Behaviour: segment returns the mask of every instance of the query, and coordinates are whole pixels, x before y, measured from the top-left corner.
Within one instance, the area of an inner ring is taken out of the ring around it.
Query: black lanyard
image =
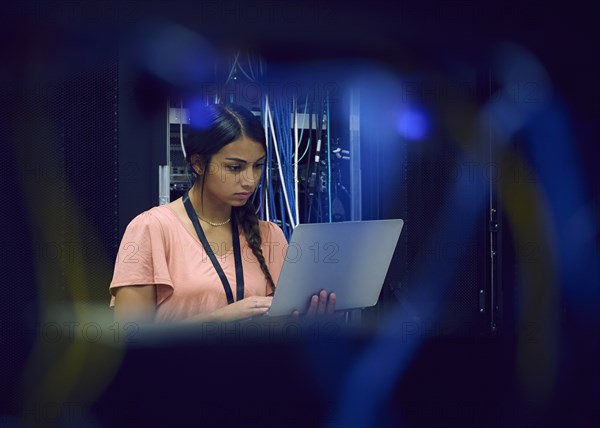
[[[201,242],[221,280],[227,297],[228,305],[234,302],[232,291],[229,282],[218,261],[202,229],[194,209],[189,198],[187,190],[182,198],[186,211],[195,228],[197,234]],[[238,301],[244,298],[244,281],[243,270],[240,247],[239,235],[234,214],[231,217],[232,236],[236,276],[236,295]]]

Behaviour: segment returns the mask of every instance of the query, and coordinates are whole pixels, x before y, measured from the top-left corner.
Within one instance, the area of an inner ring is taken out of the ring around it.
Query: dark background
[[[344,64],[372,61],[397,72],[421,76],[436,74],[460,81],[463,66],[477,72],[476,86],[485,88],[493,48],[500,42],[513,42],[531,51],[544,66],[571,125],[590,202],[598,214],[598,73],[595,39],[597,17],[587,3],[441,1],[372,3],[338,2],[319,3],[239,2],[63,2],[24,2],[1,6],[0,139],[4,147],[2,180],[7,190],[2,215],[3,306],[2,311],[2,412],[8,427],[20,413],[27,391],[19,388],[40,320],[39,310],[52,303],[76,300],[101,304],[107,301],[113,261],[125,226],[136,214],[157,204],[156,167],[163,162],[164,126],[161,119],[166,97],[178,89],[141,67],[125,48],[139,31],[157,20],[180,24],[201,35],[218,50],[247,49],[258,52],[273,69],[289,70],[306,62],[337,62],[342,76]],[[561,351],[558,384],[547,401],[534,406],[520,402],[514,357],[516,348],[515,256],[511,246],[511,230],[503,230],[504,325],[497,336],[489,331],[489,311],[480,317],[476,291],[489,281],[485,258],[487,221],[484,212],[451,287],[441,309],[440,321],[451,333],[427,340],[411,361],[373,425],[442,426],[549,426],[556,422],[593,427],[599,418],[591,405],[600,399],[594,359],[598,354],[597,324],[571,321],[577,307],[565,312],[565,333],[578,338]],[[371,340],[369,335],[341,339],[333,344],[273,344],[264,347],[181,344],[169,350],[132,350],[111,385],[96,401],[85,422],[91,426],[118,426],[138,420],[145,424],[184,426],[193,417],[194,399],[157,394],[141,399],[139,385],[149,381],[158,390],[194,391],[194,385],[208,385],[199,396],[209,419],[221,417],[219,405],[246,397],[233,413],[248,423],[273,423],[278,417],[290,424],[322,425],[344,387],[341,379]],[[364,313],[365,322],[379,324],[401,304],[430,225],[437,219],[447,187],[426,174],[447,174],[438,162],[454,160],[459,150],[445,135],[402,156],[411,156],[412,167],[397,164],[397,149],[379,146],[377,134],[363,135],[363,168],[373,171],[363,185],[363,219],[404,218],[407,222],[394,266],[377,307]],[[155,367],[166,359],[174,359],[184,368],[172,378]],[[82,264],[86,269],[79,293],[65,285]],[[209,376],[203,371],[188,378],[184,369],[202,365],[220,368]],[[242,377],[235,368],[242,356],[251,369]],[[162,407],[180,410],[174,421],[166,412],[147,412]],[[300,375],[311,367],[298,354],[314,362],[314,377]],[[484,89],[473,96],[474,105],[487,101]],[[244,419],[256,408],[265,409],[255,420]],[[401,169],[407,180],[393,181]]]

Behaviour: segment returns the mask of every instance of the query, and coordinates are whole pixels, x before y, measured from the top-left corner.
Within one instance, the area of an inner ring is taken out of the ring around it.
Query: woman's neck
[[[204,198],[201,197],[201,184],[195,183],[189,191],[188,194],[197,215],[201,217],[203,220],[215,223],[220,223],[230,218],[231,214],[231,205],[225,204],[217,204],[213,202],[207,194],[204,194]]]

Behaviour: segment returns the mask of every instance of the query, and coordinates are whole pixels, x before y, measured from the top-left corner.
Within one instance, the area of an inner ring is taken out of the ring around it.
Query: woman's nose
[[[240,181],[242,185],[242,186],[246,186],[250,187],[254,185],[258,178],[259,174],[254,171],[253,168],[246,168],[248,169],[244,169],[240,175]]]

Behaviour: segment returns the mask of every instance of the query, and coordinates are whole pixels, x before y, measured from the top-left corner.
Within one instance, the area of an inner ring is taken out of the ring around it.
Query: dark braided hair
[[[190,109],[190,130],[184,143],[186,154],[186,160],[191,166],[191,157],[195,154],[200,155],[203,169],[207,170],[213,155],[217,153],[222,147],[245,136],[250,140],[260,143],[266,151],[266,143],[264,129],[260,121],[252,112],[241,106],[233,104],[225,105],[193,106]],[[258,261],[269,286],[272,294],[275,286],[261,249],[262,241],[256,209],[249,199],[243,206],[232,207],[232,211],[238,225],[240,225],[252,251]],[[197,176],[196,172],[191,168],[195,180]],[[203,195],[204,181],[203,179],[201,193]],[[263,197],[264,192],[259,197]]]

